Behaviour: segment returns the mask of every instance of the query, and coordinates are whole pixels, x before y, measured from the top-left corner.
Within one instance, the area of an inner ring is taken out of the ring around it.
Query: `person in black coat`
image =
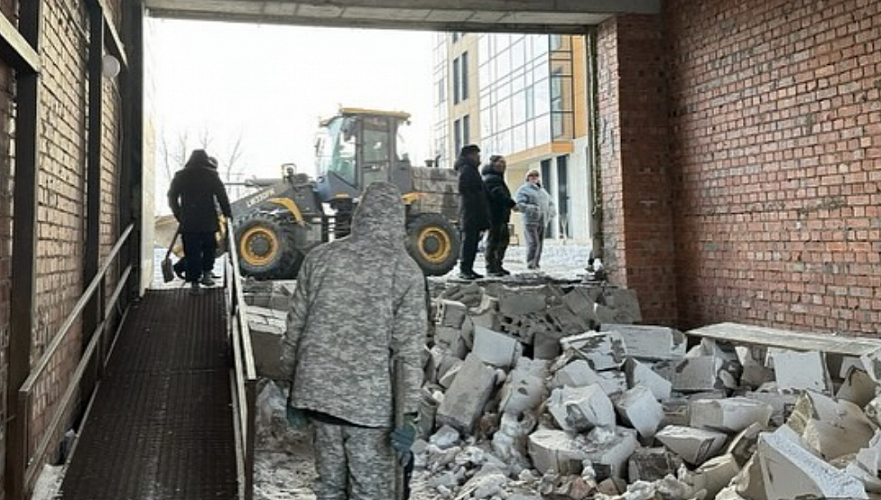
[[[517,204],[513,199],[504,178],[506,167],[506,161],[504,157],[499,155],[493,155],[483,170],[483,179],[488,199],[488,210],[490,226],[485,255],[487,271],[490,276],[501,277],[509,275],[511,273],[503,268],[504,259],[510,237],[508,226],[512,209],[516,209]]]
[[[215,234],[219,228],[215,199],[227,219],[232,216],[229,200],[215,165],[203,149],[193,151],[185,167],[176,173],[168,192],[169,206],[179,223],[187,264],[186,278],[191,284],[191,293],[198,295],[200,283],[206,286],[214,285],[210,272],[202,272],[213,267],[216,248]]]
[[[462,234],[462,246],[460,258],[460,278],[470,280],[478,279],[483,277],[472,270],[476,255],[481,232],[490,228],[487,195],[484,184],[478,169],[480,164],[480,149],[475,145],[466,145],[462,149],[454,167],[458,174],[458,189],[460,197],[460,227]]]

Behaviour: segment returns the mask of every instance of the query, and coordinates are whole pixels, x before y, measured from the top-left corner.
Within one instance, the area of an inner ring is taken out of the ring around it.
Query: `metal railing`
[[[122,249],[133,233],[134,224],[130,224],[115,243],[97,273],[64,321],[18,391],[18,401],[15,415],[21,431],[18,435],[25,440],[21,449],[26,450],[22,457],[10,457],[18,462],[14,468],[17,475],[23,479],[24,498],[28,498],[52,444],[58,437],[59,427],[72,410],[71,406],[79,394],[84,402],[90,400],[93,394],[80,394],[82,382],[97,352],[99,356],[94,381],[98,380],[109,352],[106,332],[113,319],[117,304],[132,274],[133,267],[130,263],[119,276],[119,280],[109,300],[104,301],[106,275]],[[31,417],[35,389],[47,371],[59,349],[66,341],[75,324],[92,300],[97,297],[98,301],[97,311],[99,321],[92,332],[82,332],[88,342],[62,396],[49,416],[49,423],[42,433],[32,453],[30,445],[32,440]],[[119,321],[112,342],[125,320],[128,310],[119,313]]]
[[[251,342],[247,311],[239,266],[235,235],[231,222],[227,221],[227,238],[228,256],[226,260],[225,277],[226,300],[228,315],[229,334],[233,358],[233,401],[236,436],[236,445],[239,480],[239,497],[245,500],[253,500],[253,480],[256,433],[255,422],[256,391],[257,378]]]

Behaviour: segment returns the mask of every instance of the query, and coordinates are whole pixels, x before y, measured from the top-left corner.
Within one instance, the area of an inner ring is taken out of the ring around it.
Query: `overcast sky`
[[[148,105],[156,131],[157,145],[163,136],[172,144],[185,133],[190,137],[191,147],[195,147],[199,136],[206,133],[213,139],[210,153],[222,160],[241,136],[243,156],[239,161],[247,176],[277,176],[281,164],[294,161],[303,172],[314,173],[314,140],[319,118],[332,116],[340,105],[407,111],[413,115],[406,140],[413,162],[430,158],[429,133],[432,116],[432,47],[435,35],[427,32],[318,28],[163,20],[150,19],[148,27]],[[157,201],[164,206],[161,159],[157,158]]]

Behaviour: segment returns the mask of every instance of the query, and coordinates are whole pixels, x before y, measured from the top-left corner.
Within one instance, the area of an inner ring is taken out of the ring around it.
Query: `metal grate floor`
[[[238,489],[230,385],[229,359],[223,289],[208,289],[200,296],[190,297],[185,290],[151,290],[132,310],[118,340],[61,488],[63,500],[189,500],[236,499]]]

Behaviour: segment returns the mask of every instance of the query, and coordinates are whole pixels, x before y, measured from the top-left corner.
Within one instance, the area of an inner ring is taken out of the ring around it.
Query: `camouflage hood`
[[[405,240],[405,210],[399,190],[392,184],[385,182],[376,182],[370,184],[362,197],[353,217],[351,234],[360,241],[367,241],[375,248],[394,249],[403,248]]]

